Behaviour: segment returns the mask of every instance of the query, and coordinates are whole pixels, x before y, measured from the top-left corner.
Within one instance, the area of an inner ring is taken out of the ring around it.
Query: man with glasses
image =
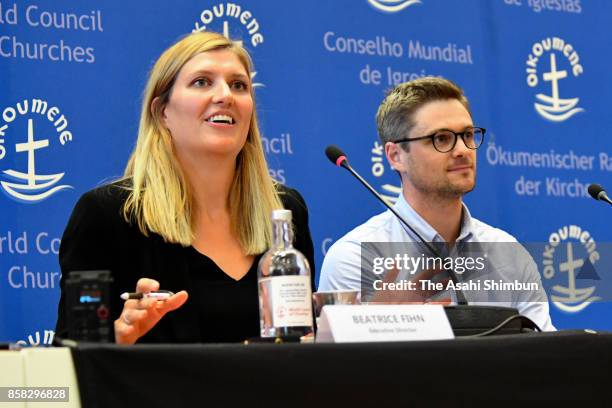
[[[398,85],[388,94],[380,106],[376,115],[377,127],[389,164],[400,175],[402,190],[393,208],[416,230],[411,232],[390,210],[375,216],[340,239],[329,249],[323,263],[318,291],[361,289],[363,301],[393,301],[426,302],[434,300],[461,300],[465,297],[472,304],[492,304],[516,307],[521,314],[530,318],[543,330],[554,330],[549,315],[548,304],[535,263],[511,235],[473,218],[462,200],[463,195],[474,189],[476,176],[477,150],[483,143],[485,129],[474,125],[467,98],[457,85],[445,79],[434,77],[426,77]],[[511,243],[506,246],[489,246],[488,251],[495,254],[491,267],[478,276],[498,282],[530,282],[539,285],[536,290],[485,293],[482,287],[472,292],[436,290],[421,287],[391,286],[382,287],[382,283],[417,281],[423,277],[433,280],[439,275],[438,282],[459,281],[474,279],[460,274],[457,267],[454,276],[443,278],[439,266],[430,270],[422,268],[417,276],[404,270],[411,265],[401,262],[386,264],[385,275],[379,275],[381,263],[376,261],[397,255],[398,242],[413,257],[433,256],[421,247],[419,236],[439,250],[436,256],[457,256],[456,248],[465,243]],[[364,243],[392,243],[371,246]]]

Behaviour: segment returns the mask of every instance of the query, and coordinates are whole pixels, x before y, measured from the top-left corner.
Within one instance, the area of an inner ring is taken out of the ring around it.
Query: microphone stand
[[[441,256],[436,249],[421,236],[392,206],[388,205],[370,184],[364,179],[348,164],[348,160],[345,159],[338,164],[347,170],[365,187],[380,201],[394,214],[401,223],[409,229],[412,233],[416,235],[422,244],[432,253],[437,257],[441,259]],[[455,292],[457,296],[457,301],[458,305],[469,305],[463,293],[460,289],[456,289]],[[446,269],[452,281],[456,284],[458,281],[456,274],[453,269]]]

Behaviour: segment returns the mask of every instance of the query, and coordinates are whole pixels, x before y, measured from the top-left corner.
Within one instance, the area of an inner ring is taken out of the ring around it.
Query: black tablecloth
[[[154,345],[119,346],[81,343],[73,352],[83,407],[157,407],[296,406],[380,407],[429,406],[569,406],[608,406],[612,405],[612,333],[592,334],[580,331],[553,332],[441,341],[385,343],[323,344],[286,344]]]

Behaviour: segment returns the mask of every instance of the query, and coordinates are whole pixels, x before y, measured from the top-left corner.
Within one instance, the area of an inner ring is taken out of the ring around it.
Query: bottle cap
[[[291,222],[292,218],[292,215],[291,210],[281,209],[277,209],[279,210],[273,210],[272,213],[272,220],[275,221],[282,221]]]

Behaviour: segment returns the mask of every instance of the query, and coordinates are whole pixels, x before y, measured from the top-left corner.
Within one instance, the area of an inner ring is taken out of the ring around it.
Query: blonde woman
[[[144,95],[137,144],[121,180],[85,193],[76,205],[62,239],[60,261],[63,274],[62,287],[71,270],[109,269],[113,274],[112,295],[115,342],[122,344],[141,342],[223,342],[240,341],[259,334],[257,282],[257,266],[260,256],[270,246],[272,237],[270,214],[273,209],[284,207],[293,211],[296,238],[294,244],[314,266],[312,241],[308,227],[308,214],[304,201],[298,192],[275,183],[269,175],[258,129],[251,78],[252,62],[245,49],[217,33],[203,32],[186,36],[164,52],[152,68]],[[119,294],[127,291],[146,292],[159,289],[169,290],[176,293],[164,303],[151,299],[121,301]],[[58,337],[67,331],[62,288],[56,332]]]

